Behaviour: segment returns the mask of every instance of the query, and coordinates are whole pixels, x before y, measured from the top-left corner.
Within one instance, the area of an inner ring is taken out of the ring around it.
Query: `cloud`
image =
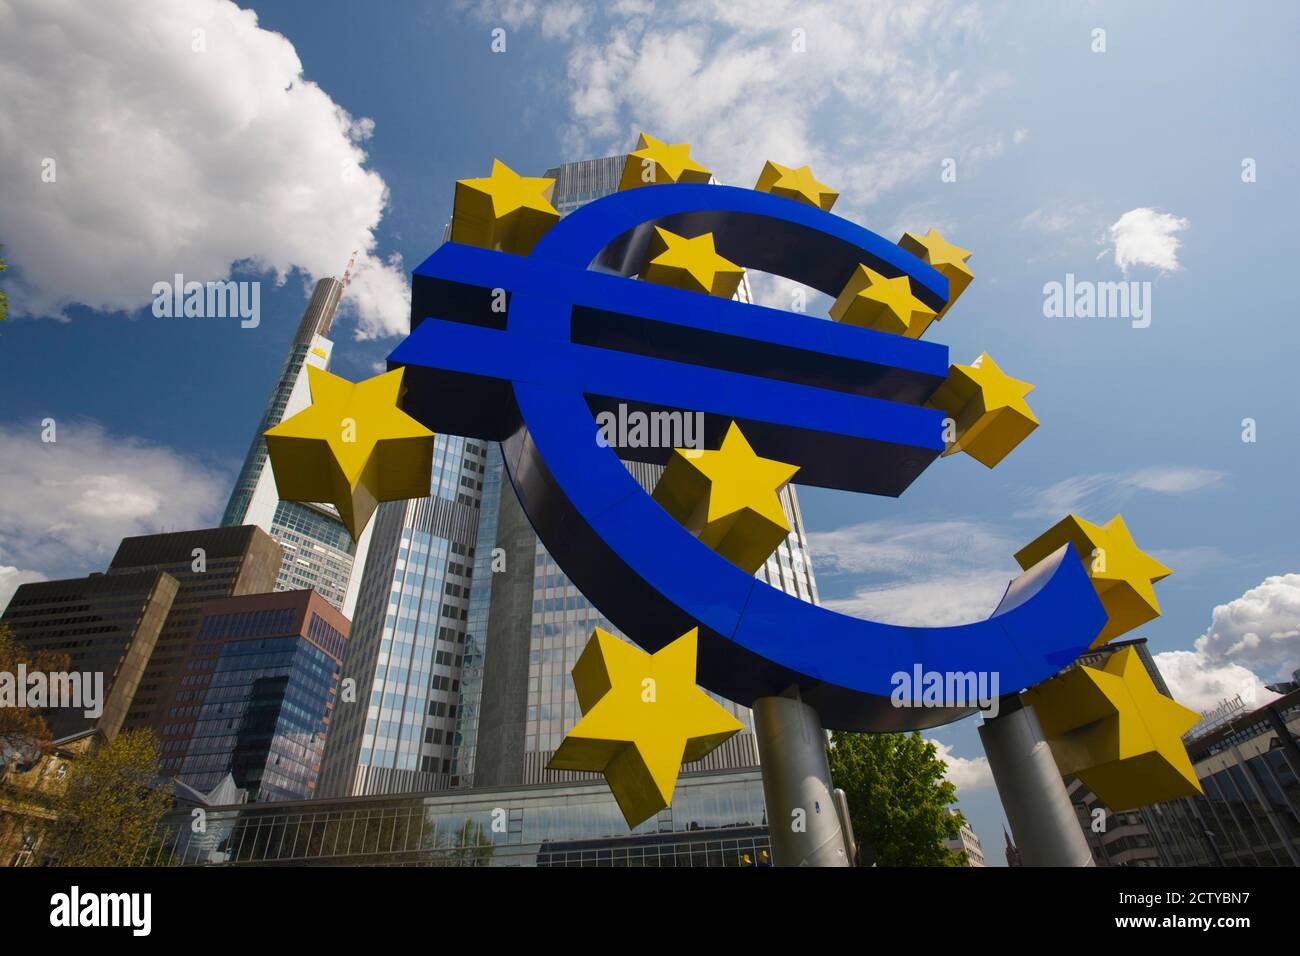
[[[80,576],[105,566],[122,538],[130,535],[212,526],[219,518],[232,477],[173,450],[135,438],[109,435],[101,426],[88,422],[59,422],[56,442],[43,443],[38,429],[0,428],[0,563],[38,569],[48,576]]]
[[[818,317],[827,317],[832,299],[816,290],[778,275],[752,270],[746,270],[746,280],[749,286],[752,299],[756,304],[784,311],[798,311]]]
[[[714,1],[674,4],[621,3],[581,18],[548,13],[542,3],[511,1],[475,4],[470,15],[485,23],[536,29],[565,45],[569,116],[560,130],[565,149],[573,155],[604,155],[627,148],[642,129],[673,141],[693,143],[694,153],[724,181],[747,186],[756,180],[763,159],[812,167],[819,178],[843,191],[840,205],[855,214],[885,190],[924,177],[938,178],[943,158],[961,158],[961,174],[1003,152],[1007,138],[1020,143],[1024,136],[977,125],[974,107],[1007,80],[995,69],[970,74],[950,65],[965,44],[982,33],[979,5],[958,0],[895,0],[865,4],[808,4],[792,0]]]
[[[1179,577],[1180,582],[1185,580],[1187,576],[1227,566],[1233,563],[1232,559],[1219,548],[1207,545],[1182,548],[1158,549],[1151,551],[1152,555],[1163,564],[1174,570]]]
[[[11,566],[0,565],[0,615],[4,611],[17,588],[22,584],[45,580],[45,575],[38,572],[21,570]]]
[[[987,618],[997,606],[1018,569],[1003,571],[957,573],[930,580],[905,582],[879,587],[862,587],[850,598],[822,600],[823,606],[851,616],[866,618],[884,623],[918,627],[941,627],[967,623]]]
[[[1010,580],[1020,573],[1010,556],[1020,545],[991,526],[967,520],[913,522],[886,520],[859,524],[810,536],[810,550],[818,576],[824,580],[839,574],[865,575],[875,579],[858,585],[851,597],[823,600],[824,606],[842,613],[905,626],[947,626],[985,618],[996,608]]]
[[[1300,667],[1300,573],[1289,573],[1269,577],[1234,600],[1214,607],[1209,628],[1195,643],[1195,649],[1213,663],[1232,662],[1273,672],[1278,676],[1289,676],[1290,672]]]
[[[1215,487],[1221,484],[1226,475],[1222,472],[1203,468],[1183,466],[1159,466],[1118,473],[1103,473],[1075,476],[1056,483],[1034,493],[1027,508],[1017,513],[1017,517],[1061,517],[1068,513],[1114,509],[1138,491],[1166,494],[1186,494]]]
[[[952,746],[937,740],[927,738],[937,749],[939,758],[947,763],[946,779],[953,784],[959,792],[991,787],[994,783],[987,757],[967,758],[955,756],[952,752]]]
[[[1036,208],[1022,218],[1020,225],[1022,229],[1036,231],[1055,236],[1059,236],[1072,230],[1081,221],[1090,215],[1088,207],[1083,205],[1055,205],[1044,208]]]
[[[1126,273],[1135,265],[1147,266],[1163,272],[1178,272],[1181,267],[1177,259],[1177,253],[1181,243],[1175,234],[1188,228],[1190,224],[1189,220],[1144,207],[1128,211],[1109,227],[1109,236],[1114,245],[1115,264]]]
[[[1202,651],[1165,651],[1152,656],[1174,699],[1185,706],[1202,712],[1210,710],[1225,699],[1240,695],[1243,702],[1249,707],[1259,706],[1278,696],[1265,689],[1263,682],[1255,673],[1240,664],[1216,662]]]
[[[284,278],[296,268],[316,277],[338,274],[355,248],[361,250],[343,310],[357,316],[359,338],[397,334],[408,325],[409,294],[398,263],[377,258],[375,232],[388,200],[387,186],[377,172],[365,169],[364,143],[375,130],[372,120],[352,117],[303,74],[301,61],[288,38],[258,27],[256,14],[227,0],[172,0],[166,3],[102,0],[90,5],[10,0],[0,5],[0,187],[13,312],[36,316],[58,316],[75,303],[110,311],[132,311],[152,301],[151,285],[180,273],[197,282],[224,278],[237,263]],[[46,159],[54,161],[54,182],[41,179]]]
[[[1271,576],[1233,601],[1214,607],[1209,628],[1194,642],[1194,649],[1157,653],[1154,658],[1175,699],[1187,706],[1204,712],[1237,695],[1249,707],[1257,707],[1277,697],[1263,685],[1300,668],[1300,572]]]

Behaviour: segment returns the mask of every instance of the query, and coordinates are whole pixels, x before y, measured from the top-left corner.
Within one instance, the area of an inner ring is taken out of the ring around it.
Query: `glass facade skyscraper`
[[[459,778],[479,786],[505,786],[580,779],[591,775],[545,770],[546,763],[581,714],[569,673],[596,626],[620,634],[573,585],[538,540],[511,490],[498,495],[495,541],[506,557],[505,570],[477,582],[473,602],[479,611],[470,629],[471,646],[483,645],[485,652],[464,679],[454,768]],[[789,486],[780,496],[791,533],[756,575],[765,582],[812,603],[819,599],[808,555],[806,534],[795,490]],[[614,156],[562,165],[544,173],[556,181],[552,202],[562,215],[617,189],[626,156]],[[725,770],[758,766],[758,756],[749,709],[717,698],[746,728],[691,769]],[[662,466],[627,461],[628,470],[649,493],[662,473]],[[743,280],[735,297],[750,302],[748,283]],[[494,468],[500,470],[500,455],[493,458]],[[501,477],[494,475],[494,487],[500,487]]]
[[[475,579],[479,523],[487,455],[485,443],[439,434],[435,440],[430,497],[380,505],[374,524],[374,541],[364,568],[343,676],[355,683],[355,700],[342,697],[323,768],[320,792],[332,796],[429,790],[450,786],[471,593]]]
[[[345,284],[336,278],[328,277],[318,280],[243,463],[222,519],[222,526],[257,525],[270,534],[285,550],[275,587],[277,591],[314,589],[336,608],[351,614],[356,592],[352,587],[354,565],[362,563],[370,535],[364,533],[359,542],[354,542],[331,504],[281,501],[278,496],[264,438],[265,431],[307,407],[310,401],[307,367],[311,366],[328,371],[333,345],[328,336]]]
[[[273,588],[283,551],[272,538],[257,526],[228,527],[123,538],[109,567],[107,576],[153,571],[164,571],[178,582],[177,590],[128,711],[122,729],[152,728],[160,737],[162,772],[173,775],[180,769],[193,718],[185,715],[196,699],[191,688],[179,688],[205,603],[211,600],[231,596],[267,593]]]
[[[355,704],[342,695],[325,753],[319,795],[334,798],[431,791],[451,787],[506,787],[581,780],[594,775],[544,771],[544,764],[580,715],[569,672],[596,625],[618,634],[563,574],[536,537],[506,477],[498,445],[439,434],[430,498],[380,505],[361,580],[342,678],[355,681]],[[796,494],[791,487],[780,496],[792,531],[757,576],[809,602],[818,600]],[[552,201],[562,215],[617,188],[625,156],[562,165],[545,173],[557,181]],[[723,701],[747,728],[690,770],[752,771],[758,760],[748,709]],[[649,490],[663,469],[629,462],[629,471]],[[737,297],[748,302],[749,288],[743,282]]]
[[[253,801],[303,799],[312,795],[317,783],[324,742],[330,725],[349,622],[313,590],[301,590],[223,599],[206,604],[181,685],[199,701],[189,707],[193,723],[178,777],[189,785],[203,792],[213,790],[229,773]]]

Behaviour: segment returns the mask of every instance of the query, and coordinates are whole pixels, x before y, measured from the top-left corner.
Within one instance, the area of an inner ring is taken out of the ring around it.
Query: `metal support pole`
[[[1076,813],[1033,708],[1022,703],[1019,695],[1007,695],[1001,699],[997,718],[984,720],[979,731],[1002,804],[1025,866],[1089,867],[1095,864]]]
[[[817,712],[801,700],[796,686],[779,696],[759,698],[752,706],[761,767],[774,866],[851,866],[833,792],[826,752],[826,736]]]

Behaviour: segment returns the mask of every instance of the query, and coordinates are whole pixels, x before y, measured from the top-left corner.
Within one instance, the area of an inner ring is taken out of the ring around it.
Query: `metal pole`
[[[832,788],[826,752],[826,736],[817,712],[801,700],[796,686],[781,695],[761,698],[752,705],[761,767],[774,866],[851,866]]]
[[[1095,864],[1079,821],[1033,708],[1023,704],[1018,694],[1001,698],[998,717],[984,720],[979,731],[1003,807],[1025,866],[1089,867]]]

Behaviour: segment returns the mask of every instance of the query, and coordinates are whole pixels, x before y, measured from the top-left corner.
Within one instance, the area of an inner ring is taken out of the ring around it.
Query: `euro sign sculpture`
[[[897,707],[891,701],[891,676],[899,672],[996,673],[1006,694],[1030,687],[1056,674],[1090,647],[1108,619],[1075,545],[1065,542],[1010,583],[1000,604],[988,619],[951,627],[906,627],[854,618],[800,600],[766,584],[702,543],[645,492],[619,458],[666,464],[672,448],[613,447],[598,439],[595,415],[623,406],[645,412],[702,412],[709,446],[735,421],[760,456],[799,465],[795,483],[883,496],[899,496],[946,449],[944,404],[935,397],[949,379],[948,349],[936,343],[636,280],[658,228],[692,236],[711,231],[719,253],[738,265],[789,278],[836,298],[865,265],[862,284],[907,277],[927,319],[949,306],[949,279],[911,252],[820,207],[776,194],[693,181],[628,189],[596,200],[531,236],[522,255],[448,241],[414,271],[410,336],[389,355],[389,369],[404,369],[404,411],[429,429],[500,442],[509,479],[541,541],[576,586],[613,624],[651,653],[698,627],[698,683],[743,705],[794,686],[831,729],[882,731],[922,729],[972,714],[973,706]]]

